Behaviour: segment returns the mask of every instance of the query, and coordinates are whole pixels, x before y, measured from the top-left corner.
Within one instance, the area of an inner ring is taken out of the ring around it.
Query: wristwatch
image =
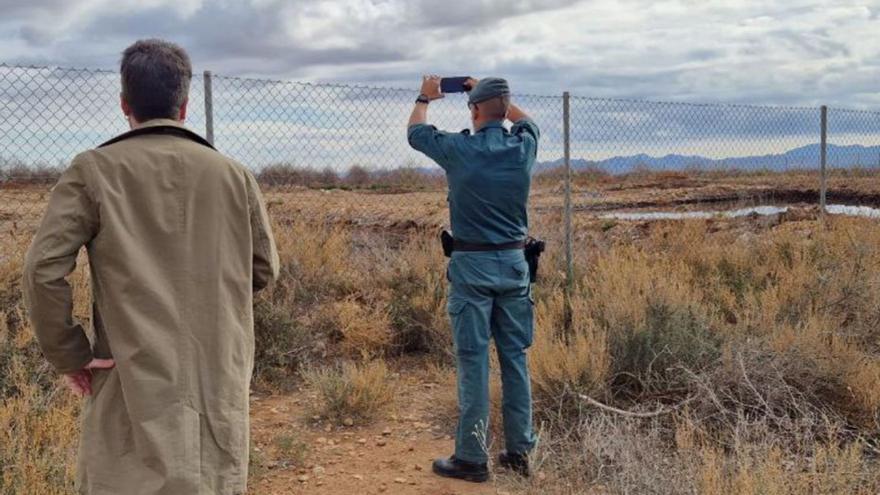
[[[425,95],[424,94],[420,94],[416,100],[416,103],[430,104],[430,99]]]

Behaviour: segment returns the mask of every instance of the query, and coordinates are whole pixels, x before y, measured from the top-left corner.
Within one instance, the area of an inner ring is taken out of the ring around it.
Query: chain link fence
[[[617,212],[635,213],[669,209],[694,211],[775,204],[818,203],[827,183],[829,207],[880,204],[880,190],[874,177],[880,166],[880,112],[827,109],[827,126],[822,126],[822,108],[671,103],[558,96],[516,95],[513,99],[536,120],[542,132],[531,205],[536,235],[561,238],[567,221],[574,225]],[[385,227],[438,226],[447,222],[445,179],[439,168],[407,145],[406,124],[417,90],[239,78],[206,73],[193,77],[187,124],[201,134],[212,136],[217,149],[250,167],[264,185],[273,216],[318,218]],[[4,232],[28,232],[40,218],[50,186],[74,155],[128,129],[119,109],[119,76],[113,71],[0,65],[0,225]],[[450,95],[430,105],[429,122],[452,131],[470,127],[465,96]]]
[[[222,151],[252,168],[267,191],[276,216],[327,217],[357,224],[385,226],[410,225],[438,226],[447,221],[445,179],[441,169],[423,155],[410,148],[406,138],[406,125],[417,91],[404,89],[305,83],[211,76],[214,144]],[[517,100],[531,111],[539,122],[557,123],[548,127],[538,160],[550,161],[557,155],[561,147],[559,98],[520,95]],[[470,127],[465,95],[455,94],[430,104],[429,121],[440,128],[455,131]]]
[[[730,211],[750,213],[755,206],[818,202],[820,195],[820,108],[815,108],[681,103],[602,99],[571,97],[572,208],[577,212],[620,212],[600,214],[604,218],[638,219],[675,218],[712,215]]]

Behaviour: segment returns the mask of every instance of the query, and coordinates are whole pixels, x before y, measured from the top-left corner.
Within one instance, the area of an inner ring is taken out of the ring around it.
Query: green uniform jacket
[[[62,373],[80,369],[93,358],[115,358],[116,368],[94,372],[93,393],[84,403],[77,483],[80,494],[242,494],[246,488],[249,442],[249,392],[254,350],[252,294],[277,277],[279,263],[265,207],[255,179],[244,167],[207,146],[179,136],[148,134],[136,136],[78,155],[52,191],[47,211],[26,257],[23,285],[32,325],[46,358]],[[93,293],[94,341],[91,345],[82,327],[71,317],[71,289],[64,277],[73,271],[80,247],[87,246]],[[171,120],[153,120],[145,125],[181,126]]]
[[[525,118],[513,124],[509,133],[499,121],[489,122],[473,134],[466,130],[459,133],[442,132],[427,124],[416,124],[408,127],[408,140],[411,146],[431,158],[446,171],[448,183],[451,227],[456,239],[477,244],[500,244],[524,240],[528,234],[528,220],[527,207],[532,173],[536,159],[539,130],[532,120]]]

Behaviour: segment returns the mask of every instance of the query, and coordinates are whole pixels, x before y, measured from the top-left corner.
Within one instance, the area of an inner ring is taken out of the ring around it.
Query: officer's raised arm
[[[419,96],[416,101],[412,112],[409,119],[408,128],[418,124],[425,124],[427,120],[427,111],[429,102],[445,97],[441,91],[440,86],[441,77],[434,75],[429,76],[425,75],[423,78]]]
[[[530,116],[515,104],[511,101],[507,119],[514,123],[511,129],[511,134],[520,136],[528,147],[530,156],[536,157],[537,152],[537,143],[540,136],[540,132],[537,125]],[[531,165],[528,170],[531,174]]]
[[[518,123],[522,120],[532,120],[530,116],[517,106],[515,103],[511,102],[508,113],[508,120],[514,123]]]
[[[440,76],[424,76],[422,82],[419,95],[409,118],[407,135],[410,146],[416,150],[422,152],[446,170],[449,162],[449,157],[445,150],[448,133],[439,130],[434,126],[427,124],[427,110],[430,102],[444,97],[440,87]]]

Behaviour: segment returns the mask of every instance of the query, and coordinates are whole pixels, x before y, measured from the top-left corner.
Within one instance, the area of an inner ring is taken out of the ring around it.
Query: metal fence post
[[[205,128],[207,141],[213,145],[214,143],[213,108],[212,85],[212,75],[211,71],[207,70],[203,73],[204,92]]]
[[[827,110],[827,106],[823,105],[821,108],[821,119],[820,130],[821,134],[820,143],[820,205],[821,213],[824,215],[826,211],[827,191]]]
[[[563,132],[565,176],[563,221],[564,225],[564,241],[566,273],[564,296],[564,322],[566,331],[571,330],[572,316],[572,305],[571,300],[574,284],[573,254],[572,223],[572,206],[571,197],[572,175],[570,149],[570,94],[566,90],[563,94]]]

